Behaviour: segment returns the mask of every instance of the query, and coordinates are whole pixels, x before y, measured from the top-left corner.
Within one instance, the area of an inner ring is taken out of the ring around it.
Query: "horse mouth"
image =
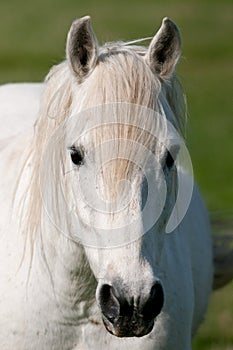
[[[120,320],[114,324],[112,323],[104,317],[103,318],[103,322],[106,329],[109,333],[117,337],[142,337],[148,334],[152,331],[154,324],[154,320],[146,322],[146,323],[142,325],[141,322],[136,323],[124,322],[124,320]]]

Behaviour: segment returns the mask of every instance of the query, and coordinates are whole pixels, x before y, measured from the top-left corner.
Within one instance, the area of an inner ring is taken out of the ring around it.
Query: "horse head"
[[[92,270],[98,282],[96,297],[106,328],[109,332],[119,337],[140,336],[147,334],[152,330],[155,320],[161,313],[166,302],[160,265],[166,227],[177,195],[177,184],[179,180],[174,165],[181,146],[181,142],[174,131],[172,138],[168,136],[172,129],[180,129],[176,124],[178,120],[174,115],[174,106],[170,106],[168,101],[173,92],[168,92],[175,80],[171,78],[180,56],[181,48],[180,34],[175,24],[170,19],[165,18],[160,29],[151,41],[148,49],[127,43],[110,43],[100,47],[91,26],[89,16],[74,21],[67,37],[67,65],[64,74],[70,75],[69,115],[64,124],[66,150],[66,166],[71,170],[66,174],[65,182],[69,192],[70,211],[74,214],[70,225],[72,235],[80,239]]]

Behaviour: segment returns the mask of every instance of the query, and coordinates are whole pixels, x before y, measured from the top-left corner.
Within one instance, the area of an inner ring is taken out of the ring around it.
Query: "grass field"
[[[0,8],[0,83],[23,81],[41,81],[47,73],[50,66],[64,58],[64,51],[66,34],[73,19],[87,14],[91,14],[93,26],[100,43],[118,39],[131,39],[153,35],[159,26],[163,17],[168,16],[174,20],[181,29],[183,40],[183,54],[178,70],[181,79],[186,90],[189,108],[189,120],[187,132],[189,149],[192,157],[195,175],[210,210],[222,212],[222,218],[226,212],[233,216],[233,135],[232,92],[233,70],[232,62],[233,52],[232,40],[233,34],[233,4],[231,0],[199,0],[195,1],[175,0],[143,0],[126,1],[100,0],[72,0],[66,1],[56,0],[38,0],[34,1],[24,0],[1,0]],[[194,342],[194,350],[233,350],[233,283],[213,295],[206,321]]]

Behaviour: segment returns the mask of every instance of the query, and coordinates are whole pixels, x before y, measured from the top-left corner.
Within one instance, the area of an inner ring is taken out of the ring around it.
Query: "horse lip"
[[[115,326],[109,321],[104,317],[103,320],[104,325],[107,331],[111,334],[117,337],[123,338],[124,337],[142,337],[148,334],[152,331],[154,324],[154,320],[153,320],[146,325],[146,327],[144,327],[136,328],[134,325],[134,329],[122,329],[122,327],[115,325]]]

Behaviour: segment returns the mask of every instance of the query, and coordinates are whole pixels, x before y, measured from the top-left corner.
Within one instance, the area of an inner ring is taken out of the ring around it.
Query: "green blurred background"
[[[178,72],[186,91],[189,109],[189,117],[187,133],[189,147],[193,162],[195,176],[210,210],[220,214],[221,220],[233,215],[233,136],[232,91],[233,69],[232,63],[233,51],[232,41],[233,35],[233,0],[198,0],[194,1],[184,0],[136,0],[132,1],[120,0],[62,0],[0,0],[0,83],[23,81],[41,81],[52,65],[64,59],[64,53],[66,34],[73,19],[87,14],[91,15],[94,29],[100,43],[121,39],[129,40],[153,35],[160,25],[163,17],[167,16],[173,19],[180,28],[183,39],[183,53]],[[233,283],[213,295],[206,321],[200,330],[194,342],[194,350],[233,350]]]

